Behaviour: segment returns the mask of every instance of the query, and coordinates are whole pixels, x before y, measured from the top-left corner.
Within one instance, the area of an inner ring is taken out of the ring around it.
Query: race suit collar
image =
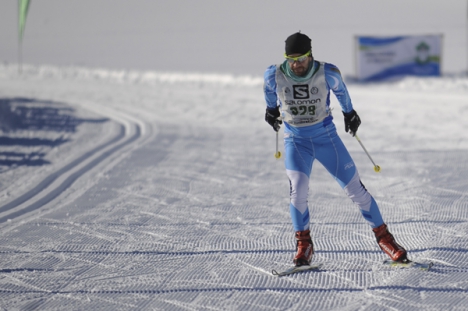
[[[301,83],[309,80],[312,76],[318,69],[318,65],[316,64],[315,60],[312,60],[309,65],[308,71],[307,72],[305,76],[300,77],[295,75],[288,64],[285,60],[281,65],[281,69],[284,74],[296,82],[300,82]]]

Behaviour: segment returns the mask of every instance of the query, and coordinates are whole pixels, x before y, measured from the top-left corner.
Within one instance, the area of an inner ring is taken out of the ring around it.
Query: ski
[[[299,273],[312,270],[318,270],[321,268],[322,264],[320,263],[318,264],[306,265],[295,267],[290,268],[286,270],[278,272],[277,270],[272,270],[272,274],[279,277],[292,274]]]
[[[431,262],[424,263],[412,261],[405,263],[390,260],[386,260],[382,263],[385,265],[387,265],[391,267],[406,268],[418,268],[422,270],[429,270],[433,265],[433,263]]]

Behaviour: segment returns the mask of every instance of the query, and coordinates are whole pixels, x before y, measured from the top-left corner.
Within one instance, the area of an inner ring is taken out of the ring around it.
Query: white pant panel
[[[371,208],[372,198],[368,191],[364,188],[362,184],[357,170],[356,170],[355,174],[351,180],[344,188],[346,194],[352,201],[358,205],[361,210],[369,212]]]
[[[309,181],[309,177],[305,174],[299,171],[290,170],[286,170],[287,175],[291,183],[291,191],[290,196],[291,204],[299,211],[303,214],[308,208],[308,199]]]

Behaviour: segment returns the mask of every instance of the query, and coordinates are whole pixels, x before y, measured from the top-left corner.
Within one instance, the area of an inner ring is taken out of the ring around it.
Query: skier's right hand
[[[272,126],[275,131],[278,132],[282,123],[283,122],[279,119],[278,118],[280,115],[279,107],[275,107],[277,108],[267,108],[266,110],[265,117],[265,121]]]

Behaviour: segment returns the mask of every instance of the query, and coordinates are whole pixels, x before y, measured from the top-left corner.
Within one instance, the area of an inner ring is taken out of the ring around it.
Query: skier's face
[[[313,58],[309,55],[293,54],[287,56],[288,63],[291,69],[296,76],[303,76],[306,74],[309,67],[309,64],[312,59]],[[301,56],[305,56],[306,57],[301,57]]]

